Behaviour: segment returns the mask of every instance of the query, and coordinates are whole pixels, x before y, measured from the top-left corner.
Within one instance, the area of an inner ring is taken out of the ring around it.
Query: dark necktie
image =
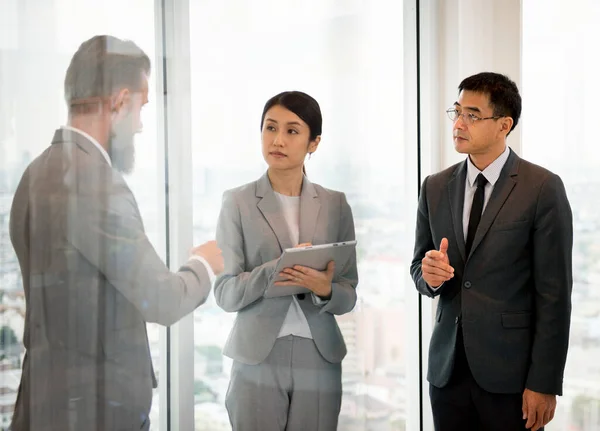
[[[476,179],[477,188],[473,198],[469,219],[466,243],[466,254],[468,258],[472,246],[476,231],[482,215],[484,203],[484,191],[487,181],[481,172]]]

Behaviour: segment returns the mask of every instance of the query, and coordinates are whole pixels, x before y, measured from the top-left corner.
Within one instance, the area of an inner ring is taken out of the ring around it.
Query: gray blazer
[[[225,262],[225,271],[216,279],[214,293],[218,305],[226,311],[239,313],[224,350],[224,354],[238,361],[248,364],[258,364],[266,358],[274,345],[292,300],[290,296],[265,299],[264,292],[274,272],[275,266],[284,249],[293,247],[287,226],[266,173],[259,180],[229,191],[225,192],[217,229],[217,243],[222,250]],[[300,218],[299,241],[321,244],[355,239],[354,224],[351,210],[343,193],[329,190],[312,183],[304,177],[300,199]],[[346,354],[346,346],[334,316],[344,314],[352,310],[357,298],[355,290],[358,283],[355,253],[333,282],[331,298],[327,304],[321,307],[314,305],[309,295],[299,302],[308,322],[315,343],[322,356],[328,361],[334,363],[340,363]]]
[[[14,431],[32,430],[109,429],[139,429],[150,408],[154,379],[146,331],[146,321],[170,325],[202,304],[209,294],[211,283],[205,267],[198,261],[190,261],[176,273],[171,273],[157,254],[146,236],[136,201],[122,176],[110,167],[94,144],[78,133],[58,129],[51,145],[28,166],[18,186],[11,209],[10,234],[21,268],[26,298],[26,315],[24,337],[26,353],[12,427]]]
[[[472,373],[479,386],[491,393],[521,393],[525,387],[541,393],[561,395],[568,345],[571,307],[573,230],[571,209],[561,179],[550,171],[521,159],[511,150],[509,157],[494,188],[475,235],[470,255],[466,256],[462,220],[466,173],[466,160],[424,180],[419,201],[414,258],[411,267],[412,276],[419,292],[429,297],[440,296],[430,345],[428,379],[435,387],[444,387],[450,379],[453,367],[458,324],[462,324],[466,356]],[[455,276],[434,293],[422,278],[421,261],[427,251],[438,248],[443,237],[449,240],[448,257],[455,270]]]

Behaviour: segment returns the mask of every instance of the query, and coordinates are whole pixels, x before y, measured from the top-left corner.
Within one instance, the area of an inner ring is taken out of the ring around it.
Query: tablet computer
[[[329,262],[333,260],[335,263],[335,275],[338,275],[344,268],[356,247],[356,240],[350,241],[285,249],[276,266],[275,274],[264,295],[267,298],[292,295],[302,293],[309,293],[311,291],[301,286],[275,286],[274,282],[286,280],[278,274],[284,269],[299,265],[309,267],[321,271],[325,270]]]

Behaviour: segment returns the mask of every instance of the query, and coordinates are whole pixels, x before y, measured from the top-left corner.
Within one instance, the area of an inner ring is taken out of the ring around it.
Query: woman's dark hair
[[[260,126],[262,130],[266,113],[273,107],[278,105],[283,107],[295,114],[309,126],[310,141],[315,140],[322,132],[322,117],[320,107],[317,101],[312,97],[305,93],[298,91],[285,91],[273,97],[267,101],[264,107],[261,119]],[[303,173],[306,174],[304,167],[303,168]]]

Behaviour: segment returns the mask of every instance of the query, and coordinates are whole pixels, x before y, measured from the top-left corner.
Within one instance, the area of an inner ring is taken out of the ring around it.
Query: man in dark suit
[[[146,322],[171,325],[203,303],[209,294],[212,277],[223,270],[222,254],[213,240],[192,250],[192,258],[174,274],[165,266],[146,236],[137,204],[121,173],[132,171],[134,159],[134,134],[141,130],[140,112],[148,97],[149,57],[133,43],[108,36],[97,36],[83,43],[73,57],[65,77],[65,96],[69,111],[69,125],[57,130],[50,146],[28,166],[15,193],[10,220],[10,235],[20,263],[26,299],[26,315],[24,337],[26,352],[11,431],[68,430],[148,430],[152,391],[156,385],[146,331]]]
[[[557,395],[561,395],[570,324],[572,277],[572,214],[562,181],[558,176],[517,156],[506,144],[506,138],[518,122],[521,110],[521,99],[515,84],[505,76],[493,73],[482,73],[467,78],[460,84],[458,101],[447,111],[452,121],[455,147],[459,153],[468,155],[467,160],[424,179],[419,200],[414,258],[411,267],[411,273],[419,293],[431,297],[440,296],[430,346],[428,376],[435,431],[499,430],[539,430],[553,418]]]

